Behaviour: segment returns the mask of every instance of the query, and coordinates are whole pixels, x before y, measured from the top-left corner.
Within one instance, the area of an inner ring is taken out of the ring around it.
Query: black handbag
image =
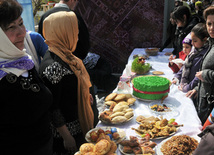
[[[200,143],[199,144],[195,151],[194,150],[193,155],[214,155],[214,144],[213,146],[214,138],[214,124],[207,126],[203,132],[202,132],[197,136],[201,137]]]
[[[212,111],[214,107],[214,82],[213,82],[210,87],[211,87],[210,92],[206,93],[205,97],[202,97],[202,100],[203,104],[201,104],[206,106],[206,108],[202,110],[205,111],[199,115],[200,119],[202,123],[203,124],[204,124]]]

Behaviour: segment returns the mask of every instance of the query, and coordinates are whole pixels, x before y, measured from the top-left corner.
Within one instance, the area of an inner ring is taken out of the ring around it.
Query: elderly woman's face
[[[207,17],[206,24],[207,30],[211,38],[214,38],[214,15],[208,15]]]
[[[5,33],[9,39],[18,49],[23,50],[24,46],[24,40],[26,32],[25,26],[23,25],[23,21],[21,17],[20,17],[14,21],[7,26],[4,30]]]

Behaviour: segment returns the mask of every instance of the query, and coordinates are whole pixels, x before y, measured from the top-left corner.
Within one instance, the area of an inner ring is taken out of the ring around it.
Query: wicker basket
[[[158,48],[146,48],[145,51],[147,55],[152,56],[156,56],[158,54],[159,50]]]

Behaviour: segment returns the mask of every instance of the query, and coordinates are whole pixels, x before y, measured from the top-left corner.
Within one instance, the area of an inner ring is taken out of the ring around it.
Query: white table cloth
[[[179,124],[183,124],[184,126],[180,128],[176,134],[174,135],[183,135],[183,134],[195,137],[200,133],[202,128],[200,119],[198,117],[193,103],[191,99],[186,97],[184,93],[180,91],[176,85],[172,85],[170,89],[170,91],[169,96],[163,101],[167,103],[173,104],[178,113],[174,113],[163,115],[163,117],[168,119],[173,118],[175,118],[177,123]],[[137,100],[133,106],[130,107],[134,109],[134,118],[130,121],[122,124],[116,125],[107,125],[101,122],[97,123],[97,127],[108,126],[114,126],[122,129],[125,130],[126,134],[127,137],[132,136],[136,136],[136,132],[131,129],[132,127],[136,128],[140,125],[136,122],[136,117],[140,115],[147,116],[153,116],[151,115],[157,116],[149,110],[148,106],[151,102],[139,100],[137,98]],[[162,75],[162,76],[167,78],[171,80],[174,76],[173,72],[168,66],[168,60],[169,56],[163,55],[167,52],[171,52],[173,50],[171,49],[166,49],[162,52],[159,52],[157,56],[150,56],[148,60],[146,60],[146,63],[150,63],[152,66],[152,70],[147,74],[152,74],[152,71],[156,70],[158,71],[162,71],[166,74]],[[145,54],[145,49],[139,48],[135,48],[137,49],[134,49],[129,58],[126,67],[123,72],[123,76],[125,74],[130,74],[131,72],[130,70],[133,59],[133,55],[138,54]],[[154,140],[158,145],[163,139],[161,140]],[[123,92],[118,91],[118,87],[114,91],[114,92],[123,93]],[[119,150],[117,152],[118,155],[121,154]]]

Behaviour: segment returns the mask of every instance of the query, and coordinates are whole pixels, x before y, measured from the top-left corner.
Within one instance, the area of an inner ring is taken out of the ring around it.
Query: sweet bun
[[[117,93],[112,93],[108,95],[105,99],[105,101],[110,101],[114,99],[117,95]]]
[[[93,152],[100,155],[104,155],[104,154],[108,153],[111,147],[111,143],[107,140],[105,139],[100,140],[98,143],[96,143],[94,147],[94,151]]]
[[[90,143],[85,143],[81,145],[79,151],[80,149],[80,154],[85,154],[89,152],[93,152],[94,148],[94,144]]]

